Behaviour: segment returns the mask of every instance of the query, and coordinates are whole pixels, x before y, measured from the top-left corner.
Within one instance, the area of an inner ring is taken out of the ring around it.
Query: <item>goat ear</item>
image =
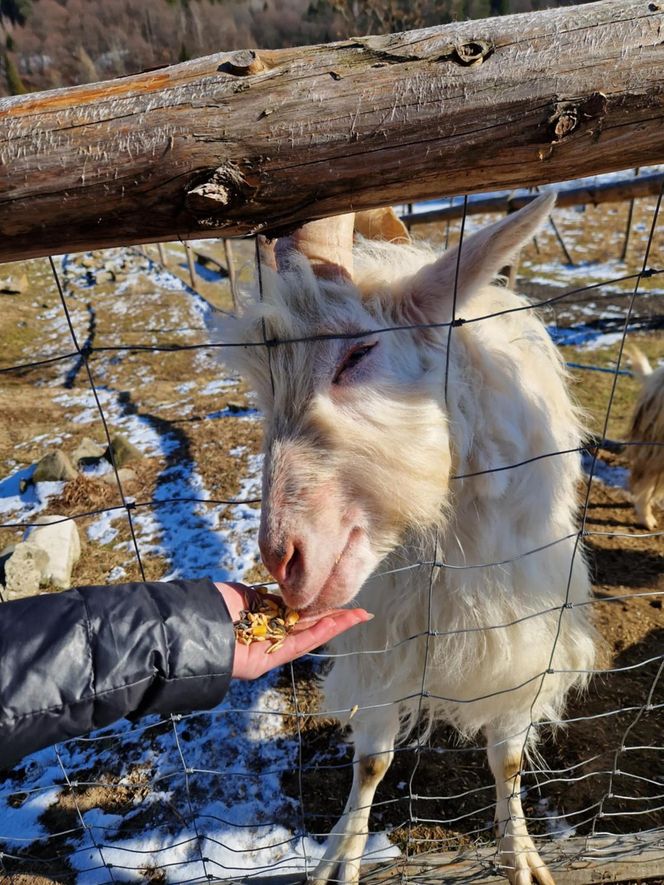
[[[479,288],[492,282],[501,269],[515,257],[519,250],[542,226],[555,204],[555,195],[545,195],[534,200],[518,211],[505,217],[493,225],[463,239],[460,252],[458,247],[449,250],[433,263],[421,269],[406,286],[414,306],[431,322],[448,321],[458,268],[457,293],[457,308]]]

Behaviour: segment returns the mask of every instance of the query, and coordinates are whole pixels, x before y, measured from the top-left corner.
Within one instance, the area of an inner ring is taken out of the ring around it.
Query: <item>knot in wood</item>
[[[186,198],[187,207],[194,211],[208,212],[214,208],[225,208],[231,203],[231,194],[229,190],[225,185],[209,182],[197,186],[189,191]]]
[[[185,197],[186,208],[198,217],[199,224],[204,225],[211,223],[216,224],[218,219],[230,205],[238,201],[245,182],[241,173],[234,165],[229,163],[214,170],[188,190]]]
[[[240,50],[229,55],[226,61],[219,66],[218,71],[240,76],[246,76],[259,73],[266,68],[257,52],[253,50]]]
[[[553,114],[548,119],[551,144],[561,142],[573,134],[594,129],[595,133],[601,131],[602,122],[606,112],[607,98],[603,93],[596,92],[576,102],[560,102],[555,105]]]
[[[451,56],[452,60],[463,66],[476,66],[481,64],[494,52],[494,46],[487,41],[481,40],[475,40],[464,43],[455,45],[452,51]]]
[[[548,119],[551,126],[551,140],[557,142],[561,141],[573,133],[579,123],[578,110],[573,104],[562,104],[558,105],[553,115]]]

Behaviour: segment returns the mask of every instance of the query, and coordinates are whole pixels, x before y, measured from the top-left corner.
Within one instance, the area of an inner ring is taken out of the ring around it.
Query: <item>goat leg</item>
[[[540,857],[528,832],[520,796],[521,782],[521,767],[524,743],[522,737],[507,737],[496,729],[488,728],[487,733],[487,749],[489,764],[495,779],[497,796],[495,822],[502,871],[512,885],[531,885],[535,882],[541,885],[556,885],[548,869]]]
[[[652,510],[655,488],[655,481],[648,479],[642,479],[635,483],[631,483],[632,487],[632,494],[637,516],[638,522],[650,531],[654,531],[657,527],[657,523]]]
[[[343,814],[330,834],[325,853],[313,874],[313,885],[326,885],[329,881],[341,885],[356,885],[359,881],[361,862],[368,836],[368,821],[375,792],[391,763],[394,755],[394,744],[398,726],[398,717],[393,706],[379,710],[372,710],[358,716],[354,724],[354,735],[355,749],[352,787]]]

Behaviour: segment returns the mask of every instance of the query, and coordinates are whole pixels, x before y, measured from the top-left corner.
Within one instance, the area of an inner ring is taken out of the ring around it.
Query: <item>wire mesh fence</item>
[[[456,332],[517,312],[539,312],[568,365],[571,384],[587,415],[589,441],[475,469],[466,462],[451,472],[450,485],[493,474],[517,475],[547,461],[582,456],[585,469],[578,528],[502,555],[460,562],[443,534],[435,537],[430,553],[381,570],[412,573],[426,590],[424,629],[387,637],[375,647],[320,651],[256,684],[234,684],[224,704],[209,712],[120,723],[28,757],[0,782],[0,835],[4,875],[28,874],[56,881],[112,882],[130,879],[184,883],[216,879],[295,881],[313,875],[359,764],[338,718],[352,726],[369,711],[408,707],[417,723],[434,701],[444,706],[460,699],[437,694],[428,676],[440,639],[466,641],[472,632],[487,637],[553,617],[558,624],[545,666],[523,681],[463,699],[468,705],[498,696],[508,709],[512,694],[530,685],[533,706],[556,669],[556,645],[564,619],[576,605],[592,611],[600,639],[589,685],[549,722],[529,720],[516,737],[523,748],[534,725],[543,733],[536,752],[519,760],[521,800],[531,836],[542,858],[560,881],[650,877],[664,871],[664,776],[662,734],[663,531],[639,526],[625,487],[631,449],[646,442],[625,437],[625,426],[639,392],[624,349],[632,338],[655,360],[660,357],[664,258],[660,221],[661,194],[628,207],[556,211],[557,228],[542,232],[524,254],[518,286],[530,302],[466,317],[460,305],[446,321],[397,323],[370,330],[380,338],[418,329],[442,329],[446,342],[445,400],[451,383],[449,356]],[[115,251],[31,262],[26,290],[6,306],[7,344],[0,369],[6,413],[4,479],[0,484],[1,539],[14,542],[44,514],[75,521],[88,543],[74,576],[78,584],[198,576],[269,583],[255,550],[260,504],[260,415],[242,381],[218,367],[218,352],[238,342],[210,341],[207,325],[212,312],[230,310],[234,301],[226,283],[227,252],[214,260],[171,243],[156,256],[146,250]],[[418,725],[399,746],[373,803],[363,865],[367,881],[432,881],[499,877],[507,867],[492,839],[496,798],[483,735],[465,739],[442,720],[429,730]],[[440,575],[506,568],[555,546],[570,551],[565,590],[556,603],[516,617],[459,628],[438,617],[434,599]],[[420,677],[411,693],[363,698],[357,709],[328,707],[321,698],[318,679],[335,660],[350,658],[355,666],[402,659],[414,647],[422,648]],[[53,446],[70,449],[89,433],[104,448],[120,432],[141,451],[131,470],[93,458],[69,483],[31,483],[32,462]],[[457,225],[422,228],[423,236],[453,245],[490,220],[463,213]],[[573,564],[586,548],[591,559],[595,594],[586,601],[570,601]],[[252,346],[271,352],[292,344],[366,338],[364,330],[256,341]],[[253,245],[239,247],[239,285],[255,274]],[[627,262],[619,262],[626,213],[630,235]]]

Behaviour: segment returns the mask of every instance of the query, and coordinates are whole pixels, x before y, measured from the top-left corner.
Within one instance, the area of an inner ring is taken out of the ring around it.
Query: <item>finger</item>
[[[306,630],[299,633],[293,633],[286,639],[282,648],[270,655],[269,663],[270,667],[282,665],[299,657],[326,643],[336,636],[356,625],[367,621],[372,617],[365,611],[361,609],[341,610],[338,615],[322,618]]]
[[[372,619],[374,617],[363,609],[359,608],[351,609],[341,608],[329,609],[300,617],[300,620],[293,626],[293,631],[298,631],[307,630],[324,618],[330,617],[335,619],[341,616],[345,616],[349,612],[361,613],[363,621]]]

